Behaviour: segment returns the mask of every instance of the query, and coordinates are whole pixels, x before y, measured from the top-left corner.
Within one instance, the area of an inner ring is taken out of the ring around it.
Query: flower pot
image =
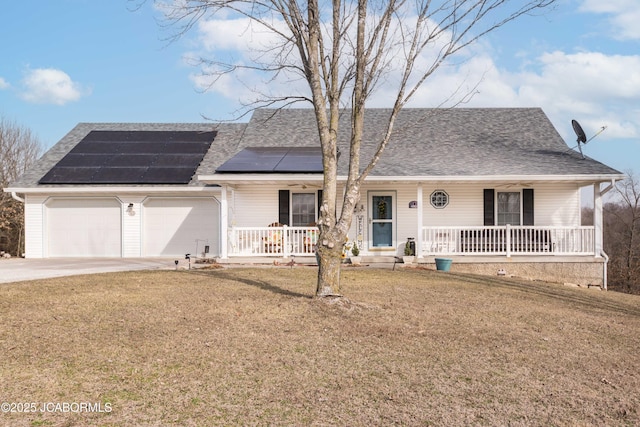
[[[450,268],[452,263],[452,259],[442,258],[435,258],[436,268],[437,270],[444,271],[450,271]]]
[[[350,259],[351,264],[356,265],[360,265],[361,263],[361,257],[359,256],[351,256]]]
[[[415,256],[403,256],[402,259],[404,264],[410,264],[414,263],[415,259]]]

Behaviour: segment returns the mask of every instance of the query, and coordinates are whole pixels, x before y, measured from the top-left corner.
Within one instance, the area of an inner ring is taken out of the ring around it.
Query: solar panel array
[[[320,173],[323,171],[321,147],[247,147],[233,157],[217,168],[217,172],[254,173]]]
[[[216,131],[205,132],[186,131],[92,131],[84,138],[38,182],[43,184],[188,184],[216,136]]]

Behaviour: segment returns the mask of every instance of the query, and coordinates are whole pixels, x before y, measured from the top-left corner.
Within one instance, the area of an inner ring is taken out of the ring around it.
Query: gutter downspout
[[[19,202],[23,203],[23,204],[25,203],[25,199],[20,197],[15,193],[17,192],[11,192],[11,194],[12,198]]]
[[[607,288],[607,267],[609,260],[609,258],[607,254],[602,249],[601,254],[604,258],[603,277],[603,288],[606,292]]]

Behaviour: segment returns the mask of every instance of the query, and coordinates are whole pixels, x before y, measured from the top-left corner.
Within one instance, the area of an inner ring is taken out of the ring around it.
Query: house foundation
[[[489,276],[496,276],[517,277],[529,280],[536,280],[554,283],[573,284],[586,287],[604,287],[605,258],[585,257],[523,257],[514,258],[493,256],[489,257],[451,256],[452,262],[450,272],[466,273]],[[284,266],[293,264],[300,265],[315,265],[315,257],[297,257],[237,257],[215,260],[221,264],[270,265]],[[400,257],[362,256],[361,265],[372,267],[395,264],[402,266]],[[435,257],[419,258],[417,265],[436,270]]]
[[[591,286],[604,287],[605,262],[604,258],[586,257],[564,257],[560,259],[552,257],[525,257],[519,258],[497,257],[485,258],[458,256],[447,257],[453,260],[450,271],[492,276],[502,275],[509,277],[518,277],[530,280],[537,280],[558,283],[570,283],[582,286]],[[431,266],[435,269],[435,259],[424,258],[420,263],[425,266]]]

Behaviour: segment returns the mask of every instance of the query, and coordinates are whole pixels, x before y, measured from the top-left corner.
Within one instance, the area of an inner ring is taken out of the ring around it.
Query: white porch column
[[[227,186],[223,184],[221,192],[220,209],[221,209],[220,216],[220,243],[221,247],[220,254],[221,259],[228,259],[228,211]]]
[[[603,205],[601,187],[600,183],[594,183],[593,187],[594,193],[593,192],[594,202],[593,218],[594,228],[594,245],[595,257],[600,257],[603,249]]]
[[[601,183],[594,183],[594,209],[593,213],[594,231],[594,249],[596,257],[601,257],[603,250],[603,197],[606,193],[615,188],[616,183],[615,179],[612,179],[609,185],[604,188],[601,188]]]
[[[422,258],[423,254],[422,250],[423,244],[423,189],[422,184],[418,184],[417,189],[417,225],[418,233],[416,239],[416,258]]]

